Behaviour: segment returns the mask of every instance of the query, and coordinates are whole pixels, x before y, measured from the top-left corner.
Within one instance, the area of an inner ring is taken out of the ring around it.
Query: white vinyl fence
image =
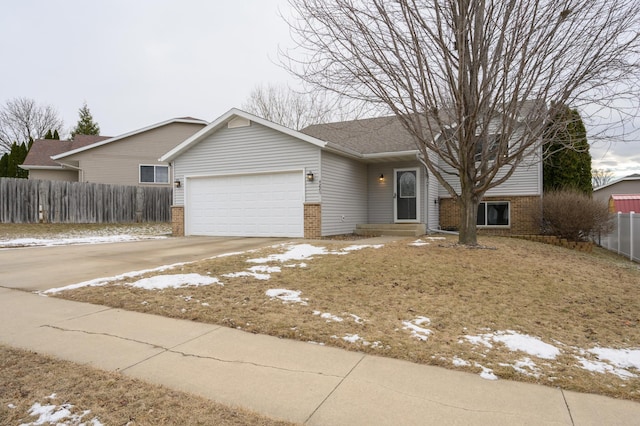
[[[602,247],[606,248],[619,254],[623,255],[633,261],[640,262],[640,214],[632,212],[628,213],[618,213],[615,219],[615,230],[610,234],[603,238],[601,242]]]

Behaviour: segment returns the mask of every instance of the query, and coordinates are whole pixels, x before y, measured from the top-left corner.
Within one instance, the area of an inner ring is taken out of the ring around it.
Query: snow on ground
[[[586,351],[573,348],[584,356],[575,356],[580,367],[593,372],[614,374],[624,379],[638,376],[626,369],[640,370],[640,349],[620,349],[596,348]],[[459,342],[467,341],[476,346],[482,345],[486,351],[495,349],[495,343],[500,343],[511,352],[519,351],[538,358],[553,360],[561,353],[560,349],[537,338],[510,330],[473,335],[465,335]],[[285,253],[270,255],[264,258],[250,259],[246,262],[259,264],[293,262],[282,266],[303,268],[307,266],[306,262],[294,263],[303,260],[310,260],[317,255],[345,255],[353,251],[365,248],[379,248],[383,245],[353,245],[340,250],[330,251],[323,247],[319,247],[308,244],[282,244],[273,248],[286,247]],[[136,281],[132,286],[148,289],[173,288],[214,284],[223,285],[218,278],[192,274],[180,274],[176,275],[158,275]],[[161,273],[193,262],[161,266],[157,268],[131,272],[111,277],[92,280],[60,288],[46,290],[43,294],[51,294],[66,290],[71,290],[86,286],[101,286],[117,281],[156,272]],[[411,331],[411,337],[425,342],[433,332],[423,325],[430,325],[430,318],[419,316],[414,319],[402,322],[403,329]],[[255,265],[244,271],[222,275],[226,277],[250,276],[257,279],[268,280],[271,274],[281,272],[281,266]],[[284,303],[298,303],[308,306],[308,298],[301,298],[302,291],[284,289],[268,289],[265,294],[268,298],[280,300]],[[540,370],[531,358],[526,357],[509,364],[500,364],[512,368],[522,374],[539,377]],[[381,342],[369,342],[356,334],[346,334],[342,339],[348,342],[374,348],[384,348]],[[492,370],[477,363],[473,363],[474,367],[481,369],[481,377],[491,380],[498,379]],[[330,322],[342,322],[344,318],[327,312],[313,311],[313,313]],[[456,366],[470,366],[472,363],[455,356],[451,362]],[[343,313],[353,318],[355,323],[362,324],[365,320],[353,314]],[[244,254],[242,251],[215,256],[208,259]],[[444,237],[425,237],[429,240],[444,240]],[[423,239],[413,243],[425,243]],[[587,356],[599,358],[596,361]]]
[[[329,254],[338,255],[345,255],[352,251],[359,250],[366,248],[372,248],[376,249],[384,246],[382,244],[374,245],[354,245],[346,247],[340,250],[330,251],[323,247],[314,246],[310,244],[296,244],[294,245],[286,244],[283,246],[288,247],[286,253],[273,254],[263,258],[249,259],[248,262],[257,263],[284,262],[306,260],[311,260],[316,255],[325,255]]]
[[[343,322],[344,320],[343,318],[332,314],[327,312],[328,313],[323,313],[319,311],[315,310],[314,309],[313,314],[314,315],[319,316],[322,318],[327,320],[327,322]]]
[[[378,249],[384,246],[382,245],[384,244],[377,244],[375,245],[352,245],[342,249],[342,251],[346,251],[347,252],[360,250],[366,248],[371,248]]]
[[[420,316],[412,320],[402,322],[404,330],[411,330],[411,336],[418,339],[426,342],[428,338],[432,331],[429,329],[420,326],[423,324],[429,325],[431,322],[429,318],[422,316]]]
[[[137,241],[145,239],[164,239],[168,237],[164,236],[146,236],[123,234],[118,235],[102,236],[68,237],[64,237],[47,239],[43,238],[23,238],[8,240],[0,240],[0,247],[9,248],[44,246],[76,245],[83,244],[96,244],[122,242]]]
[[[79,413],[73,413],[72,410],[74,406],[68,403],[64,403],[60,405],[50,404],[43,405],[37,402],[29,409],[28,414],[33,417],[37,416],[37,420],[29,423],[22,423],[21,426],[32,426],[49,424],[52,425],[65,425],[102,426],[102,423],[95,417],[90,420],[83,420],[84,417],[90,414],[90,410],[86,410]],[[50,399],[55,399],[55,394],[48,397]]]
[[[617,367],[624,368],[634,368],[640,370],[640,349],[613,349],[596,347],[588,351],[595,355],[600,359],[606,360]]]
[[[236,277],[252,277],[259,280],[268,280],[272,277],[270,274],[274,273],[281,272],[281,267],[273,267],[257,265],[250,268],[246,271],[231,273],[227,274],[223,274],[223,277],[235,278]]]
[[[475,345],[481,344],[489,348],[493,347],[490,341],[503,343],[510,351],[521,351],[533,356],[546,359],[555,359],[560,353],[559,349],[552,345],[543,342],[538,338],[518,333],[512,330],[498,331],[494,333],[490,333],[474,336],[464,336],[466,340]]]
[[[150,290],[154,290],[172,288],[178,288],[188,286],[198,286],[216,284],[223,285],[218,278],[200,275],[195,273],[190,274],[160,275],[142,279],[130,284],[132,287]]]
[[[426,245],[430,245],[430,243],[425,241],[421,239],[417,239],[419,240],[416,240],[411,243],[408,244],[411,246],[415,246],[417,247]]]
[[[265,292],[267,297],[279,299],[286,303],[299,303],[303,305],[307,305],[307,299],[303,299],[299,296],[303,293],[301,291],[297,291],[285,289],[270,289]]]

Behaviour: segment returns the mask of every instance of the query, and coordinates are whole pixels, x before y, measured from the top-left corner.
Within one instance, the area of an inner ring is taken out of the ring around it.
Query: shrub
[[[541,230],[543,234],[554,235],[572,241],[587,241],[590,236],[610,232],[612,228],[612,222],[607,203],[602,201],[594,200],[590,196],[575,190],[565,189],[544,193],[542,207]]]

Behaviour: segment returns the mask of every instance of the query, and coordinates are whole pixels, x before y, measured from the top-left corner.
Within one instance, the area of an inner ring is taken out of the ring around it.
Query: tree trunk
[[[459,236],[458,243],[461,244],[473,246],[477,245],[477,213],[478,207],[481,197],[474,193],[469,189],[465,190],[464,187],[459,197],[459,201],[461,202],[460,223]]]

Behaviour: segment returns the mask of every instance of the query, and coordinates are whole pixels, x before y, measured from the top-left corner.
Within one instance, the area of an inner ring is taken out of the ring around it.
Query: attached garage
[[[294,171],[223,175],[203,177],[186,177],[185,182],[185,234],[190,235],[267,237],[304,237],[304,174],[303,170]]]

